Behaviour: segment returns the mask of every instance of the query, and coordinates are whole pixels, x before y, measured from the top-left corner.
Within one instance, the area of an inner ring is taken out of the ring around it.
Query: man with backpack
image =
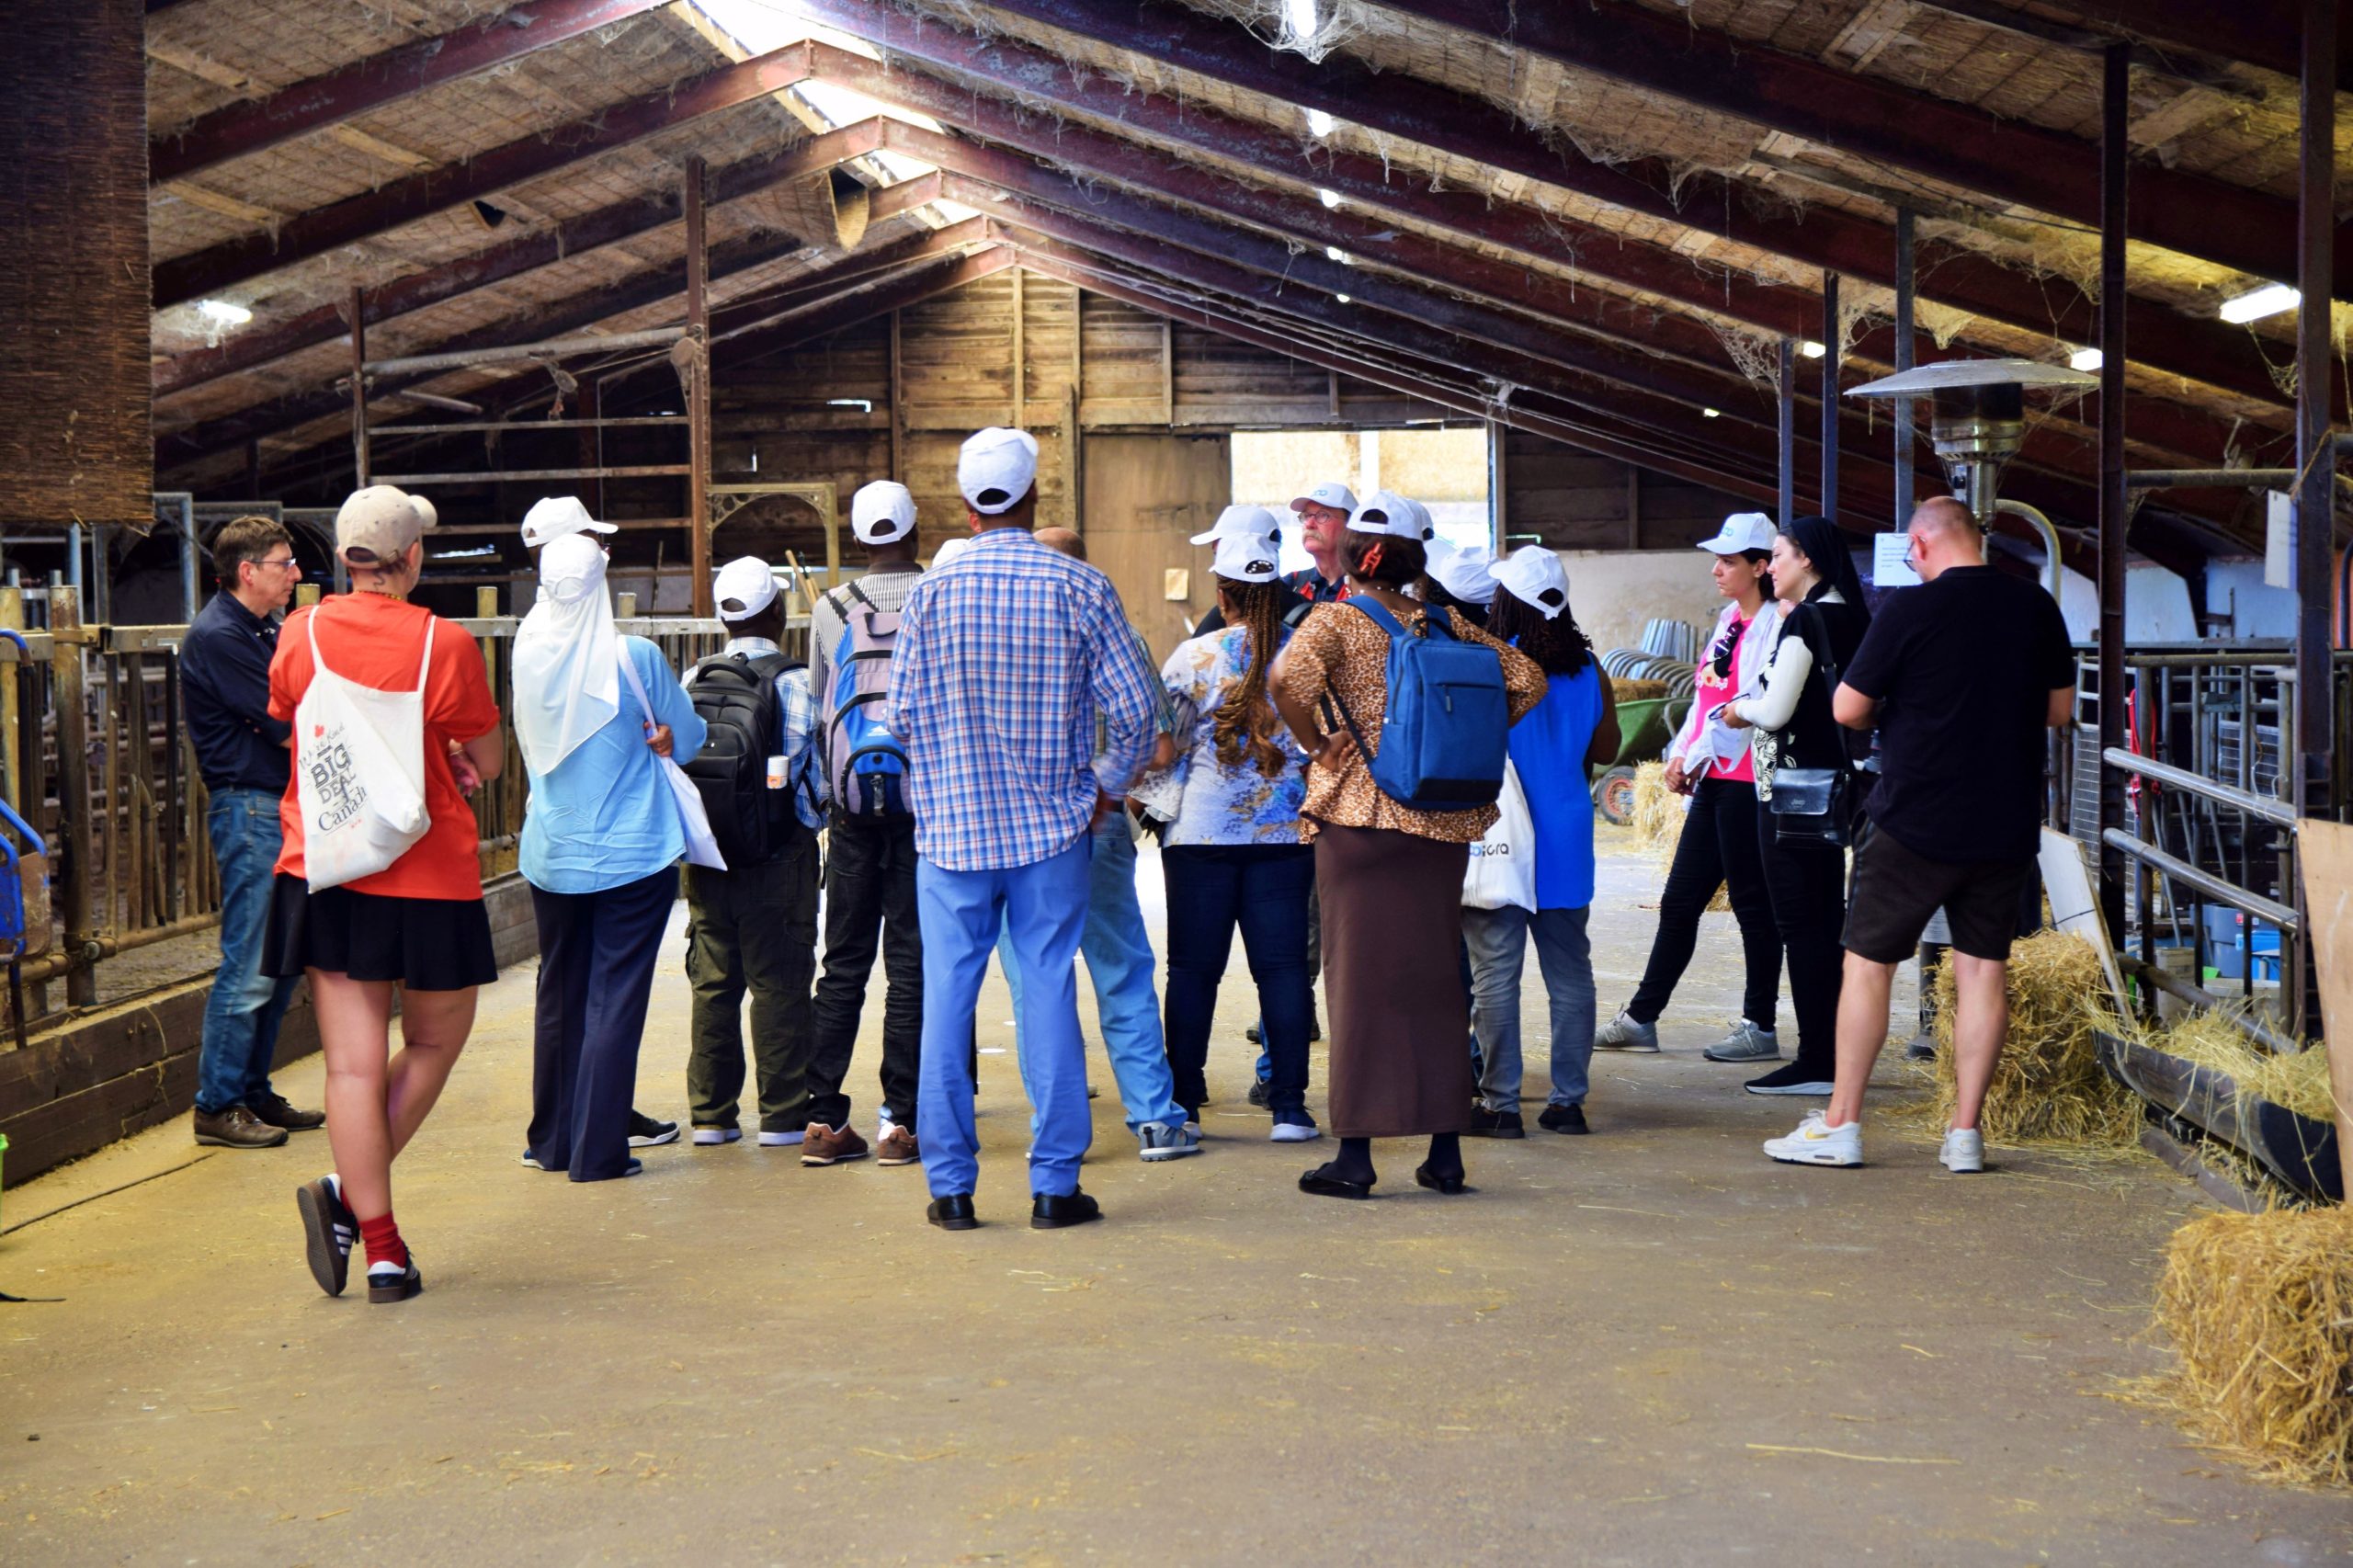
[[[809,1122],[801,1162],[817,1166],[864,1156],[869,1145],[850,1125],[851,1101],[842,1090],[852,1060],[867,984],[880,948],[886,979],[879,1119],[874,1152],[881,1165],[907,1165],[920,1159],[915,1131],[922,1008],[922,948],[916,907],[914,815],[906,790],[906,751],[881,722],[901,611],[918,576],[915,504],[905,485],[881,480],[863,486],[851,500],[851,529],[867,551],[868,571],[821,597],[812,614],[812,676],[821,700],[821,749],[832,806],[825,869],[824,968],[816,985]]]
[[[826,784],[816,759],[817,710],[806,671],[781,653],[786,608],[768,563],[748,556],[730,561],[714,574],[714,603],[732,634],[721,653],[694,665],[685,683],[708,732],[705,745],[685,769],[699,790],[726,869],[689,866],[685,876],[689,912],[688,970],[692,994],[688,1087],[695,1145],[717,1145],[740,1140],[737,1106],[745,1074],[740,1015],[748,988],[761,1146],[801,1146],[809,1117],[813,1030],[811,984],[815,959],[819,828],[823,825]]]

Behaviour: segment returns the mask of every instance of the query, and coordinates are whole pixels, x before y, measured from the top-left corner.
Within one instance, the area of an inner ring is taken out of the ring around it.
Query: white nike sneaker
[[[1938,1160],[1947,1169],[1957,1174],[1982,1173],[1984,1169],[1983,1135],[1978,1130],[1948,1130],[1943,1142]]]
[[[1862,1144],[1859,1120],[1834,1127],[1827,1125],[1824,1111],[1811,1111],[1792,1132],[1785,1137],[1764,1142],[1763,1152],[1777,1162],[1848,1167],[1863,1165]]]

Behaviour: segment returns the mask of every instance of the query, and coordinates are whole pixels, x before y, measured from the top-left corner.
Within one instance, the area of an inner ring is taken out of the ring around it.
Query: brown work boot
[[[875,1150],[878,1165],[884,1166],[902,1166],[918,1163],[920,1159],[919,1146],[915,1136],[904,1128],[894,1123],[889,1125],[879,1140]]]
[[[867,1156],[870,1149],[865,1140],[847,1125],[836,1130],[820,1121],[808,1124],[800,1159],[804,1165],[820,1166]]]
[[[288,1131],[318,1130],[324,1126],[325,1117],[324,1111],[299,1109],[275,1092],[253,1097],[248,1106],[256,1119],[267,1126],[282,1129]]]
[[[289,1140],[287,1130],[267,1125],[241,1103],[216,1113],[194,1112],[195,1142],[201,1145],[238,1148],[265,1148],[281,1145]]]

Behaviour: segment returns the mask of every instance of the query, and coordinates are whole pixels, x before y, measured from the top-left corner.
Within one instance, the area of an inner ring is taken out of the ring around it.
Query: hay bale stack
[[[2014,944],[2007,971],[2009,1017],[2007,1040],[1981,1114],[1980,1129],[1989,1141],[2012,1143],[2040,1139],[2117,1147],[2135,1142],[2142,1120],[2142,1101],[2109,1075],[2098,1062],[2095,1028],[2116,1026],[2106,1002],[2106,980],[2097,953],[2086,941],[2065,933],[2045,931]],[[1953,964],[1939,964],[1933,982],[1936,1001],[1937,1091],[1931,1112],[1939,1127],[1948,1125],[1958,1097],[1953,1035],[1956,990]]]
[[[2217,1213],[2191,1221],[2175,1233],[2159,1292],[2155,1319],[2178,1351],[2181,1369],[2169,1392],[2200,1439],[2253,1464],[2273,1478],[2305,1484],[2353,1483],[2353,1210],[2338,1208],[2251,1214]]]
[[[2243,1096],[2262,1099],[2324,1124],[2332,1121],[2335,1106],[2325,1047],[2315,1045],[2297,1052],[2275,1052],[2256,1043],[2223,1011],[2187,1014],[2169,1027],[2149,1032],[2139,1043],[2228,1075]]]

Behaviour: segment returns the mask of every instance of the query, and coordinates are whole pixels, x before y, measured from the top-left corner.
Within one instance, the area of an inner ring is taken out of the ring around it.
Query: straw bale
[[[2154,1318],[2178,1354],[2178,1371],[2160,1386],[2195,1437],[2274,1480],[2342,1487],[2353,1483],[2353,1209],[2333,1208],[2203,1215],[2183,1226],[2170,1242]]]
[[[2140,1044],[2228,1074],[2243,1096],[2269,1101],[2299,1115],[2327,1124],[2334,1118],[2335,1106],[2325,1047],[2315,1045],[2295,1052],[2274,1052],[2254,1042],[2225,1011],[2203,1011],[2185,1015],[2168,1027],[2149,1031],[2140,1038]]]
[[[2143,1119],[2142,1101],[2112,1078],[2099,1063],[2094,1029],[2117,1027],[2105,1004],[2106,986],[2097,954],[2082,937],[2048,930],[2014,943],[2007,969],[2008,1026],[2005,1046],[1981,1113],[1979,1127],[1989,1141],[2008,1143],[2049,1141],[2119,1148],[2134,1142]],[[1936,1005],[1936,1095],[1921,1115],[1940,1129],[1949,1125],[1958,1096],[1953,1038],[1956,992],[1953,964],[1939,964],[1932,980]]]

